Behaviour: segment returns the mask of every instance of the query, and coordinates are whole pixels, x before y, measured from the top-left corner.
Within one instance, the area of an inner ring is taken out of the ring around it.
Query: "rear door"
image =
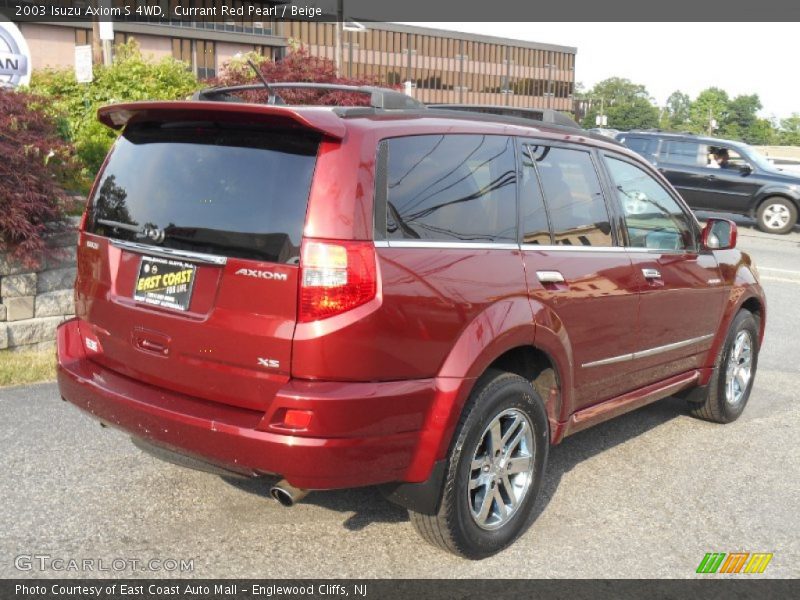
[[[97,184],[79,249],[78,314],[90,357],[104,366],[141,381],[196,397],[261,410],[288,378],[297,308],[298,259],[308,196],[315,165],[319,136],[300,129],[284,130],[251,124],[205,121],[165,122],[129,126],[118,142]]]
[[[530,297],[551,314],[536,314],[537,322],[547,322],[561,335],[571,351],[574,369],[575,409],[579,409],[633,389],[619,360],[633,351],[638,310],[638,289],[629,256],[617,241],[592,154],[589,149],[555,145],[533,140],[522,140],[520,150],[522,173],[520,196],[523,242],[522,246]]]
[[[624,234],[640,293],[639,315],[632,359],[628,367],[631,382],[640,387],[701,366],[717,330],[726,296],[716,260],[711,252],[700,252],[698,248],[698,229],[695,221],[670,192],[642,166],[621,155],[605,153],[603,160],[623,216]]]
[[[707,161],[707,146],[696,141],[688,140],[663,139],[660,146],[658,160],[658,169],[675,188],[692,209],[708,209],[712,207],[713,198],[708,189],[712,181],[709,177],[709,171],[706,167]]]

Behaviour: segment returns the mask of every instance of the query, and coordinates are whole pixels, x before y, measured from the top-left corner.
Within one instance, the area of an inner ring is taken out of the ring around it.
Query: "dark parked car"
[[[679,192],[691,209],[743,214],[755,218],[760,229],[766,232],[783,234],[792,230],[797,221],[800,202],[800,175],[779,169],[753,147],[743,143],[693,135],[646,131],[632,131],[618,134],[617,139],[655,165]]]
[[[61,396],[101,422],[123,429],[155,453],[204,468],[275,477],[271,495],[289,507],[309,491],[381,484],[388,498],[410,509],[415,528],[432,544],[469,558],[482,558],[505,548],[530,525],[550,447],[571,434],[669,395],[685,395],[693,415],[722,424],[742,414],[752,388],[766,320],[765,297],[749,257],[736,249],[736,225],[714,218],[702,228],[669,183],[643,159],[616,142],[591,139],[581,130],[512,117],[406,106],[392,91],[371,90],[370,106],[334,108],[209,101],[113,104],[98,111],[101,122],[123,131],[95,182],[79,232],[76,316],[58,329],[58,377]]]

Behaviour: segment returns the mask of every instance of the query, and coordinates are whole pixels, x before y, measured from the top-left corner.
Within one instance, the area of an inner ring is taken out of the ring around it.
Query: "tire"
[[[752,313],[746,310],[740,310],[734,318],[723,346],[715,362],[714,370],[705,395],[698,401],[689,403],[689,411],[694,416],[708,421],[725,424],[735,421],[742,413],[748,401],[757,369],[758,355],[759,323]],[[741,379],[735,377],[737,363],[741,372],[745,360],[740,340],[746,340],[749,345],[749,375],[743,385]],[[733,388],[729,387],[729,373],[733,374]]]
[[[430,544],[465,558],[480,559],[493,555],[509,545],[527,529],[534,517],[533,507],[540,488],[549,449],[549,428],[544,404],[529,381],[515,374],[491,370],[480,379],[471,395],[456,431],[444,480],[439,512],[432,516],[411,511],[411,520],[418,533]],[[492,431],[496,431],[499,425],[500,444],[491,445]],[[496,449],[500,449],[500,456],[490,460]],[[498,498],[507,510],[504,518]],[[516,502],[509,496],[509,489],[515,494]],[[481,462],[484,466],[472,469],[473,465]],[[524,422],[526,431],[520,431]],[[486,496],[488,503],[480,501]]]
[[[757,221],[759,229],[768,233],[785,234],[791,231],[797,222],[798,214],[797,208],[793,202],[783,197],[774,196],[766,199],[760,204],[757,213]]]

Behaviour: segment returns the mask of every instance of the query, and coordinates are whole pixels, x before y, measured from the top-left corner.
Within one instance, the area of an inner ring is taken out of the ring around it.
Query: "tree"
[[[46,99],[26,93],[0,89],[0,154],[4,158],[0,163],[0,252],[11,252],[12,256],[33,265],[44,244],[42,237],[50,224],[60,221],[69,205],[63,186],[68,180],[73,164],[74,148],[60,139],[54,121],[37,108],[45,103]]]
[[[679,130],[685,126],[689,120],[692,103],[689,95],[677,90],[667,98],[663,119],[661,124],[663,129],[670,129]]]
[[[791,117],[781,120],[780,124],[781,128],[779,135],[779,140],[781,144],[788,145],[800,145],[800,113],[793,113]]]
[[[729,98],[727,93],[719,88],[713,87],[702,91],[691,105],[689,123],[689,130],[698,133],[715,133],[711,126],[711,119],[716,120],[718,129],[727,119],[729,111]]]
[[[583,126],[588,128],[595,127],[595,120],[602,107],[608,118],[608,127],[626,130],[638,128],[653,128],[658,126],[659,116],[659,111],[651,102],[649,94],[644,86],[623,78],[613,77],[597,83],[592,89],[585,93],[585,97],[593,101],[583,120]]]

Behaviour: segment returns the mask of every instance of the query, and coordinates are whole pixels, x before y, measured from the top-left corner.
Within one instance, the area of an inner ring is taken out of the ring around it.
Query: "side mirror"
[[[726,219],[710,218],[707,222],[701,234],[701,244],[703,249],[712,250],[722,250],[735,248],[737,240],[737,227],[734,222]]]
[[[744,175],[749,175],[753,170],[752,166],[747,163],[745,163],[740,166],[740,172]]]

